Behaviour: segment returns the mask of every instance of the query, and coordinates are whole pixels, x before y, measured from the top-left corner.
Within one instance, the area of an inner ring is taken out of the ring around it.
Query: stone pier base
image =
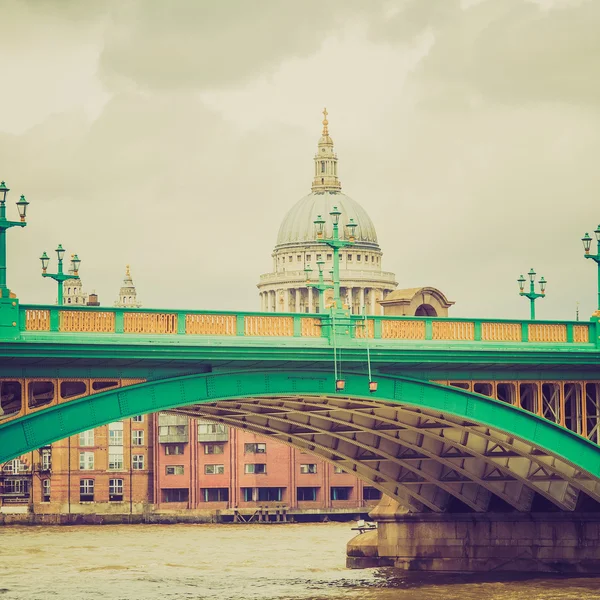
[[[378,514],[375,510],[372,514],[378,523],[378,531],[356,536],[348,544],[348,567],[355,568],[390,565],[405,570],[439,572],[481,572],[502,571],[525,572],[580,573],[600,574],[600,514],[542,513],[426,514]]]

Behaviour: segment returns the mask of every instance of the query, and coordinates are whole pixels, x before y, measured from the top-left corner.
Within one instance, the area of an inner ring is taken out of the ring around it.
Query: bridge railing
[[[582,344],[595,343],[597,339],[595,322],[522,321],[518,320],[412,317],[371,316],[364,317],[355,316],[355,336],[361,338],[407,340],[473,341],[478,342],[537,343],[553,343]]]
[[[129,334],[229,336],[302,337],[321,337],[321,322],[317,315],[299,314],[280,314],[252,312],[204,311],[114,308],[81,306],[55,306],[21,305],[19,314],[20,320],[19,327],[21,331],[40,332]]]
[[[98,333],[117,334],[274,337],[306,337],[314,338],[323,336],[321,319],[326,315],[310,314],[248,312],[139,309],[74,306],[55,306],[21,305],[19,327],[22,332]],[[598,344],[597,322],[521,321],[517,320],[374,316],[364,317],[353,315],[351,319],[350,335],[356,338],[380,340],[519,343]]]

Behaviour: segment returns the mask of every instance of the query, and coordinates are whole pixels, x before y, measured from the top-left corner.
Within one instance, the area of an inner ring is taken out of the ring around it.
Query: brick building
[[[176,515],[206,519],[232,519],[235,513],[250,515],[259,507],[285,509],[290,517],[306,518],[310,515],[354,515],[367,512],[380,498],[379,491],[367,486],[355,477],[311,455],[264,437],[189,417],[175,414],[149,414],[109,424],[65,439],[4,464],[0,476],[0,512],[5,514],[66,515]]]

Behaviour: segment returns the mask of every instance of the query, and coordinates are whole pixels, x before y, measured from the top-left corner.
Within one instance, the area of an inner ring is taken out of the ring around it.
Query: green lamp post
[[[598,307],[597,311],[600,312],[600,224],[594,232],[597,242],[597,254],[590,254],[590,248],[592,240],[591,236],[587,232],[582,240],[584,247],[585,253],[584,255],[586,259],[590,259],[594,260],[597,264],[598,268]]]
[[[57,273],[47,273],[48,264],[50,259],[45,251],[40,258],[42,265],[42,277],[49,277],[58,283],[58,305],[63,305],[63,282],[72,279],[81,279],[78,275],[79,266],[81,261],[76,254],[72,255],[71,262],[72,273],[63,273],[63,261],[65,251],[60,243],[56,249],[58,261],[58,266]]]
[[[11,221],[6,218],[6,194],[10,191],[3,180],[0,184],[0,298],[5,299],[10,298],[10,290],[7,285],[7,263],[6,240],[6,231],[13,227],[24,227],[28,224],[25,221],[28,203],[22,194],[19,201],[16,203],[21,221]]]
[[[317,263],[319,275],[318,278],[318,283],[311,283],[311,279],[313,270],[308,264],[304,270],[306,274],[306,286],[310,288],[314,288],[318,290],[319,294],[319,313],[322,314],[325,312],[324,299],[324,292],[329,289],[333,289],[333,284],[324,283],[324,278],[323,269],[324,261],[320,260]]]
[[[527,297],[530,301],[530,316],[531,320],[535,320],[535,299],[545,297],[545,291],[547,282],[542,276],[539,281],[540,289],[540,293],[535,293],[535,279],[536,273],[532,268],[528,274],[530,282],[530,288],[529,292],[524,292],[526,280],[522,274],[518,280],[520,291],[520,295]]]
[[[335,205],[329,214],[332,220],[333,228],[332,238],[328,239],[324,238],[324,229],[325,221],[320,214],[314,222],[316,230],[316,239],[332,248],[333,252],[332,286],[333,290],[333,305],[332,309],[339,310],[343,309],[340,293],[339,266],[339,250],[347,246],[353,245],[355,242],[354,232],[357,225],[352,218],[346,226],[349,231],[348,239],[340,239],[339,232],[339,224],[341,213]],[[320,299],[322,295],[322,291],[320,291]]]

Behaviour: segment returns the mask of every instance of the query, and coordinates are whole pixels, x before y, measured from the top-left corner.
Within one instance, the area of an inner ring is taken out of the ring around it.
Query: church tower
[[[68,279],[63,282],[63,304],[87,305],[87,295],[83,291],[81,279],[77,278],[72,279]],[[73,263],[71,262],[68,274],[75,275]],[[71,254],[71,258],[75,257]]]
[[[127,264],[125,277],[119,293],[119,300],[114,305],[115,307],[132,308],[140,308],[142,304],[138,301],[136,289],[131,277],[129,264],[128,266]]]

